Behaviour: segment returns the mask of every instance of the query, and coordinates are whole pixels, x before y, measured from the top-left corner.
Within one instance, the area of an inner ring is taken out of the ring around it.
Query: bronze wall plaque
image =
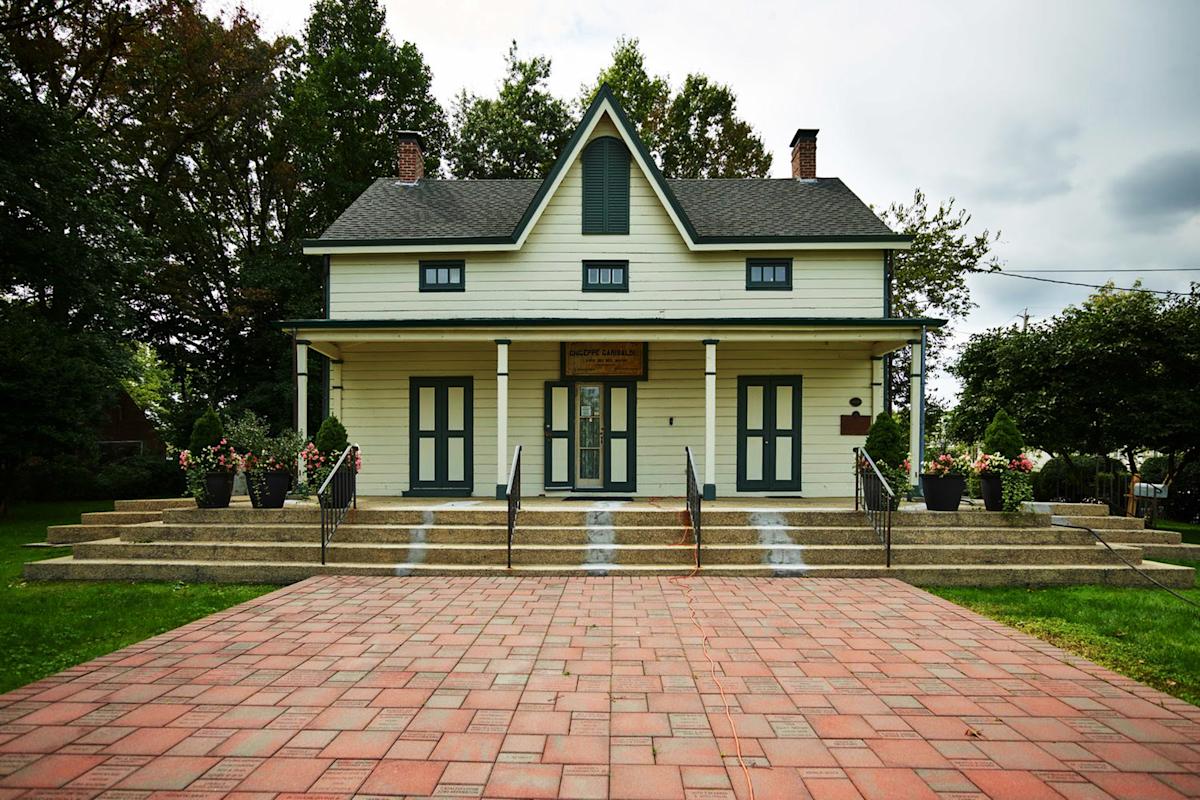
[[[620,378],[645,380],[647,376],[647,342],[564,342],[561,346],[561,370],[563,379],[582,378]]]

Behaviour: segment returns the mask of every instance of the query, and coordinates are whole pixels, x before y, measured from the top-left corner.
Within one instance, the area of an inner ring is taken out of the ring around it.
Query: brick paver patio
[[[419,796],[510,798],[624,798],[716,800],[750,797],[736,748],[739,743],[758,798],[1157,798],[1200,797],[1200,710],[894,580],[690,579],[691,595],[708,639],[707,656],[681,587],[663,578],[313,578],[0,697],[0,797],[138,798]],[[715,661],[726,700],[711,676],[709,656]]]

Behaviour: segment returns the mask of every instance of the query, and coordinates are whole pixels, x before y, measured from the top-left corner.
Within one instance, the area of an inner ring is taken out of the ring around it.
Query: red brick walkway
[[[714,800],[749,797],[722,701],[682,591],[665,579],[325,578],[313,578],[0,697],[0,797],[139,798],[421,796],[509,798],[625,798]],[[901,583],[881,580],[693,579],[691,583],[758,799],[774,798],[1157,798],[1200,797],[1200,710]]]

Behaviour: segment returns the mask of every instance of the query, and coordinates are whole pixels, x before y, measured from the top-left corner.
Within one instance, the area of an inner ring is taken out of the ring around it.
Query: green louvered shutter
[[[629,230],[629,207],[630,160],[628,152],[621,140],[611,137],[603,137],[596,140],[585,149],[582,158],[583,179],[582,198],[582,231],[586,234],[627,234]]]

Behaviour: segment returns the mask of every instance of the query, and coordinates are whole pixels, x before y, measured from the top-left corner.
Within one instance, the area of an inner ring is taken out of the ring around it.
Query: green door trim
[[[543,462],[544,466],[543,485],[544,489],[571,489],[574,485],[574,464],[575,458],[574,437],[574,410],[575,381],[546,381],[544,387],[544,447]],[[567,481],[556,483],[552,481],[553,470],[553,439],[565,439],[567,443]],[[554,388],[565,388],[567,392],[567,427],[565,431],[555,431],[552,425],[553,403],[553,393]]]
[[[413,377],[409,381],[409,490],[404,492],[404,496],[470,496],[473,492],[473,376],[443,377]],[[432,437],[435,442],[434,448],[435,478],[431,481],[419,481],[419,451],[420,439],[429,437],[429,433],[422,437],[419,425],[419,390],[432,387],[435,391],[435,422]],[[462,432],[451,432],[448,428],[448,390],[451,386],[464,389],[463,428]],[[464,480],[451,482],[448,477],[448,443],[451,438],[463,438]]]
[[[636,492],[637,380],[608,380],[603,382],[604,402],[604,428],[605,434],[604,491]],[[615,386],[628,389],[628,406],[626,411],[627,430],[619,433],[613,433],[611,420],[612,410],[612,390]],[[611,470],[611,442],[614,438],[627,440],[627,459],[626,470],[627,480],[623,482],[613,482]]]
[[[737,491],[801,491],[802,415],[802,375],[788,376],[738,376],[737,407]],[[792,461],[792,479],[788,481],[778,481],[774,479],[775,465],[775,446],[778,430],[775,409],[776,389],[780,386],[789,386],[793,389],[792,412],[792,430],[787,432],[794,438]],[[763,463],[763,480],[751,481],[746,478],[746,440],[749,433],[747,426],[747,390],[750,385],[763,385],[763,428],[759,432],[764,438]]]

